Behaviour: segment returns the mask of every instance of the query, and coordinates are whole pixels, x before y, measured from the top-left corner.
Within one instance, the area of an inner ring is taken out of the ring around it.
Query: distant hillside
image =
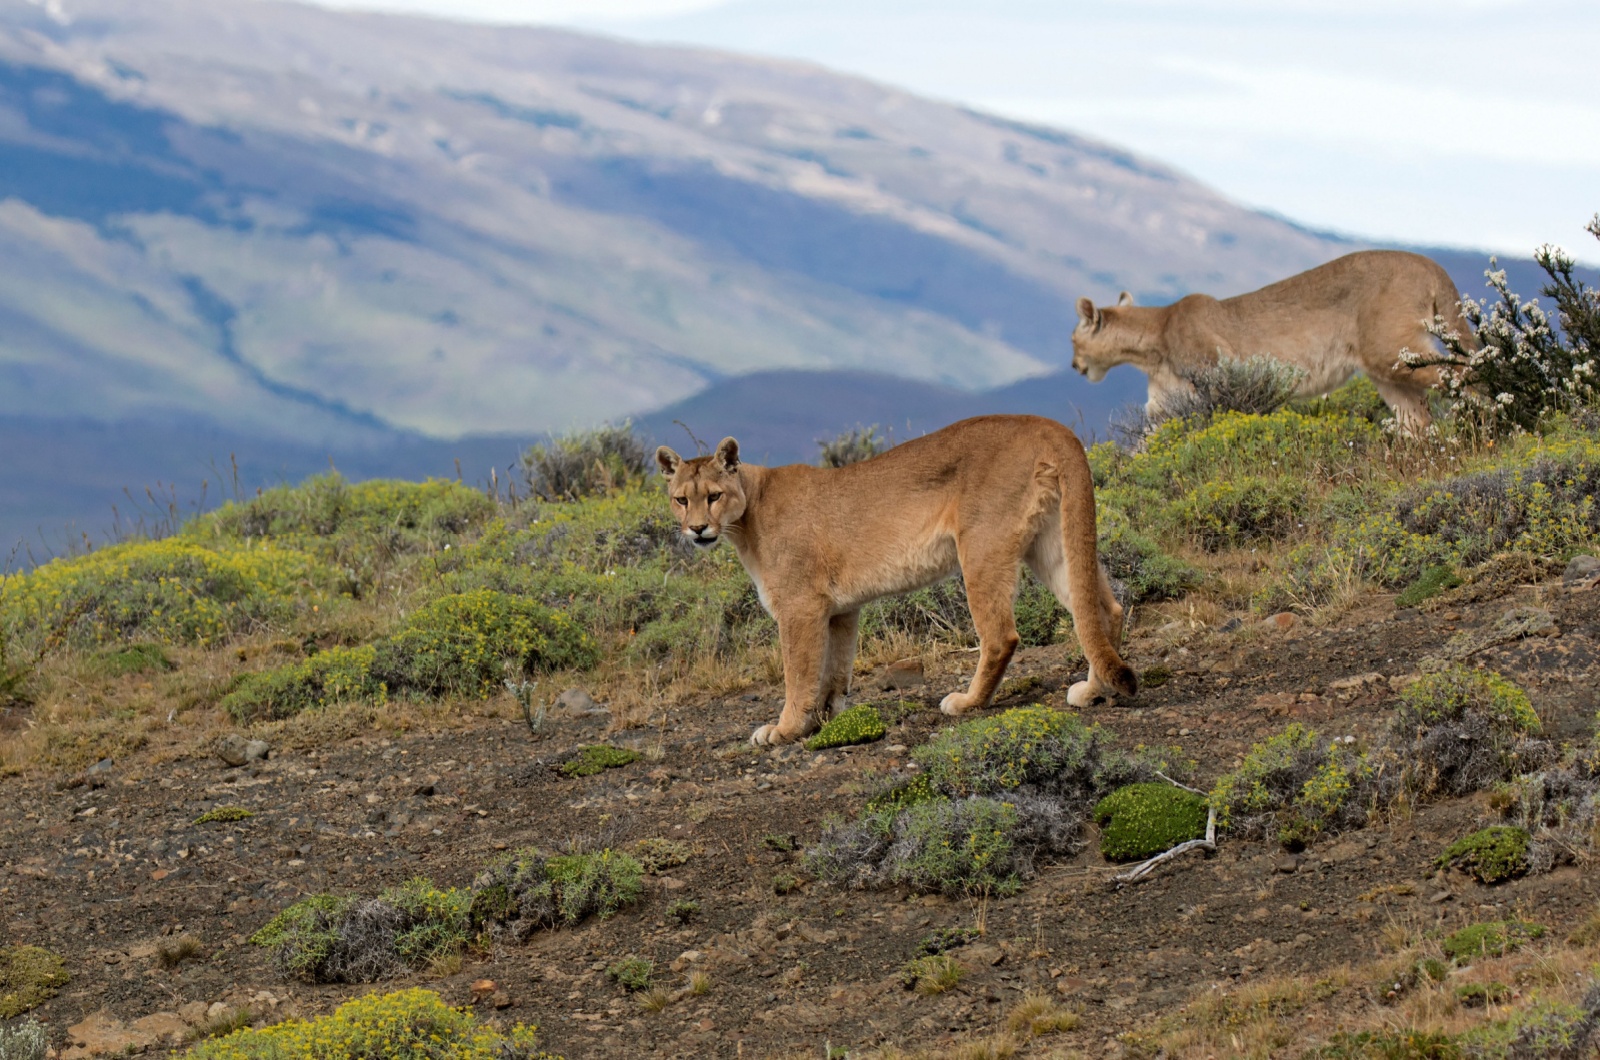
[[[1132,290],[1144,301],[1247,290],[1355,248],[1238,205],[1156,163],[1061,131],[1022,125],[804,65],[532,29],[506,29],[243,0],[67,0],[63,5],[0,0],[0,429],[31,456],[0,467],[0,542],[64,520],[97,529],[121,486],[175,479],[193,488],[234,450],[267,480],[328,465],[415,475],[543,433],[634,414],[655,424],[702,406],[711,432],[730,387],[761,390],[775,453],[853,422],[840,400],[814,401],[828,372],[867,373],[908,383],[838,379],[860,397],[861,419],[930,429],[971,409],[1013,406],[1005,388],[1035,378],[1014,394],[1070,421],[1078,407],[1091,428],[1127,396],[1066,375],[1073,299]],[[814,385],[767,387],[747,375],[803,372]]]

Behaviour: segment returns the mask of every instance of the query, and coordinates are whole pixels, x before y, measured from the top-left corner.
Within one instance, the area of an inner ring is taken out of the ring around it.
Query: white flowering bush
[[[1555,302],[1554,320],[1537,301],[1525,302],[1509,288],[1506,274],[1492,257],[1486,276],[1499,300],[1481,303],[1469,297],[1461,302],[1462,315],[1472,330],[1460,336],[1437,317],[1429,329],[1444,345],[1444,351],[1402,351],[1402,361],[1415,367],[1438,366],[1442,371],[1441,387],[1455,416],[1481,422],[1492,430],[1531,430],[1549,412],[1573,412],[1596,407],[1600,398],[1600,293],[1574,276],[1575,260],[1560,248],[1548,244],[1535,251],[1535,259],[1550,278],[1540,292]],[[1585,228],[1600,239],[1599,213]]]

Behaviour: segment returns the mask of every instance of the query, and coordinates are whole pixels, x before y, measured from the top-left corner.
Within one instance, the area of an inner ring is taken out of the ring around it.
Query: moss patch
[[[1526,873],[1530,834],[1522,828],[1511,826],[1493,826],[1473,833],[1458,840],[1449,846],[1437,861],[1440,866],[1452,865],[1467,872],[1482,883],[1492,884]]]
[[[828,722],[804,743],[807,749],[814,751],[835,747],[867,743],[882,739],[887,731],[887,726],[882,716],[876,708],[867,704],[860,704],[844,711]]]
[[[1103,856],[1112,861],[1141,860],[1170,849],[1177,844],[1204,836],[1208,804],[1203,797],[1171,785],[1142,782],[1121,788],[1102,799],[1094,809],[1094,818],[1102,828],[1100,846]]]
[[[1458,963],[1466,963],[1477,957],[1498,957],[1518,949],[1523,943],[1542,937],[1546,930],[1540,925],[1523,921],[1502,921],[1476,924],[1462,929],[1446,937],[1442,942],[1444,953]]]
[[[42,947],[24,946],[0,948],[0,1019],[11,1019],[54,997],[69,980],[62,958]]]
[[[214,807],[200,815],[192,822],[196,825],[211,823],[229,823],[243,821],[255,816],[255,812],[239,806],[226,805]]]
[[[612,768],[621,768],[639,759],[639,753],[631,749],[614,747],[609,745],[591,745],[583,748],[561,765],[560,771],[567,776],[576,778],[595,775]]]

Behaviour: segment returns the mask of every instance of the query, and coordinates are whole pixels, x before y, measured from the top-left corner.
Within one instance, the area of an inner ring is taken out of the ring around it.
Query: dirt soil
[[[644,900],[613,918],[537,935],[528,945],[470,957],[455,975],[415,975],[380,987],[422,985],[465,1005],[477,980],[493,979],[499,996],[478,1001],[490,1018],[539,1024],[547,1048],[570,1057],[822,1055],[823,1046],[930,1045],[997,1027],[1010,1003],[1030,988],[1046,988],[1083,1014],[1080,1028],[1050,1043],[1116,1056],[1116,1036],[1215,987],[1270,974],[1314,971],[1377,956],[1386,924],[1455,925],[1514,913],[1563,930],[1595,911],[1600,881],[1579,867],[1487,888],[1433,868],[1442,846],[1494,816],[1481,798],[1436,804],[1405,820],[1331,838],[1296,856],[1266,844],[1224,839],[1216,856],[1187,855],[1138,885],[1115,890],[1093,841],[1074,862],[1047,867],[1013,899],[973,900],[843,891],[804,878],[799,853],[768,850],[768,834],[813,842],[827,817],[857,812],[867,774],[905,764],[908,750],[951,722],[933,708],[975,656],[948,654],[916,695],[926,704],[874,745],[819,753],[747,748],[748,732],[777,715],[780,691],[773,686],[671,712],[663,729],[611,735],[646,752],[640,762],[585,779],[564,778],[551,765],[605,733],[604,713],[553,720],[540,741],[505,716],[437,732],[366,735],[232,769],[202,747],[118,761],[73,778],[22,777],[0,781],[0,940],[45,946],[65,956],[72,982],[37,1011],[66,1056],[88,1055],[98,1042],[161,1041],[159,1019],[143,1040],[127,1030],[136,1019],[212,1005],[253,1006],[268,1018],[321,1013],[374,986],[318,986],[282,979],[247,936],[296,898],[323,891],[369,893],[421,873],[444,885],[465,885],[498,850],[663,836],[692,843],[696,857],[648,881]],[[1487,649],[1471,658],[1518,681],[1557,737],[1587,735],[1600,702],[1600,590],[1521,589],[1500,599],[1397,612],[1390,598],[1374,598],[1330,628],[1248,623],[1236,632],[1135,629],[1127,653],[1137,667],[1167,666],[1172,676],[1133,705],[1086,712],[1126,743],[1178,744],[1199,761],[1202,786],[1232,766],[1250,744],[1300,719],[1328,734],[1371,734],[1386,722],[1402,681],[1460,631],[1488,627],[1513,604],[1539,603],[1555,616],[1560,632]],[[982,939],[954,952],[968,972],[956,989],[931,997],[903,989],[898,972],[931,930],[982,923]],[[650,958],[669,987],[698,969],[710,975],[709,992],[648,1013],[603,974],[607,964],[630,955]],[[1061,706],[1070,674],[1060,646],[1023,651],[1008,676],[1039,680],[997,707],[1036,701]],[[164,970],[154,953],[161,938],[185,933],[204,942],[205,956]],[[223,803],[251,808],[258,816],[233,824],[191,825],[201,812]],[[700,916],[680,927],[664,910],[682,898],[699,902]],[[800,876],[798,890],[774,894],[779,874]]]

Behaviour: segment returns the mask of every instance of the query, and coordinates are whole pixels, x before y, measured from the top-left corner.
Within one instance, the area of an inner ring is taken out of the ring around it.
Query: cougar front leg
[[[819,728],[824,689],[823,682],[830,632],[827,608],[819,602],[800,608],[783,608],[777,616],[785,681],[785,704],[777,724],[760,726],[752,735],[751,744],[768,745],[788,743],[802,739]]]
[[[829,619],[827,654],[825,667],[822,712],[826,718],[845,708],[853,674],[853,663],[857,649],[858,638],[859,610],[833,616]]]

